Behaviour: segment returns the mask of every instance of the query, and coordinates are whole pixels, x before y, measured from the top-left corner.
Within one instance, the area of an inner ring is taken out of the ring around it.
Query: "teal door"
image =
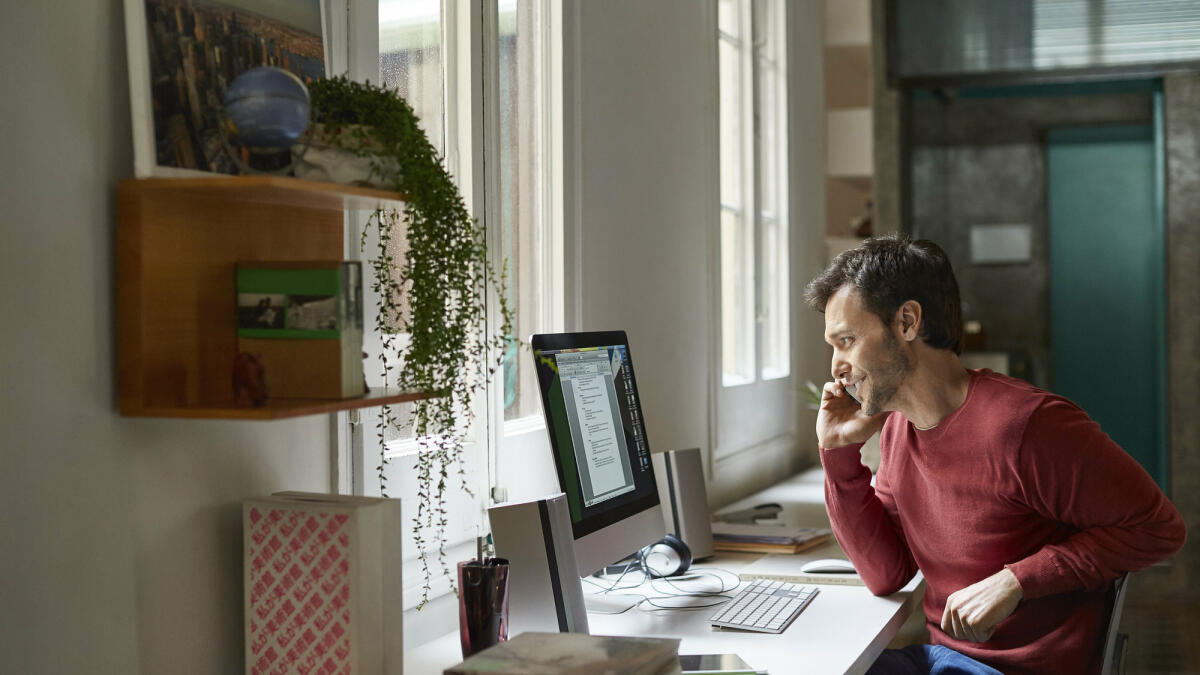
[[[1054,129],[1047,138],[1047,163],[1050,241],[1053,390],[1078,404],[1165,488],[1165,386],[1164,265],[1161,168],[1163,164],[1155,125]]]

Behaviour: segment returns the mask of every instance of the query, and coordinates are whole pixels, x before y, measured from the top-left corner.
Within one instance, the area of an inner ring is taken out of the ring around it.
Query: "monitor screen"
[[[547,425],[561,488],[566,494],[576,540],[652,508],[658,512],[659,498],[629,348],[624,331],[535,335],[531,339]],[[614,551],[610,563],[652,541],[633,541],[629,550]]]

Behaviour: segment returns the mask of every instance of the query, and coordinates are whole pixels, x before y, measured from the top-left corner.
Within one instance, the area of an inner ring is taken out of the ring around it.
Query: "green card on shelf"
[[[365,393],[362,363],[363,322],[362,305],[362,269],[359,261],[319,260],[315,261],[258,261],[239,263],[236,268],[238,351],[258,355],[263,364],[270,397],[282,398],[329,399],[357,397]]]
[[[445,675],[601,675],[608,673],[620,673],[628,675],[673,675],[681,673],[678,651],[680,641],[676,639],[599,636],[576,633],[552,633],[526,632],[471,656],[463,662],[444,671]]]

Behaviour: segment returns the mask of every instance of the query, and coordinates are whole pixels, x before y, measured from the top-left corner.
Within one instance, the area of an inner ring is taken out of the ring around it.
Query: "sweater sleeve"
[[[894,500],[883,469],[876,475],[876,488],[871,487],[871,472],[860,460],[861,443],[847,446],[819,451],[825,474],[826,507],[837,540],[849,556],[868,589],[876,595],[888,595],[899,590],[916,574],[917,567],[906,541],[897,513]]]
[[[1006,566],[1017,578],[1026,597],[1033,598],[1080,589],[1097,590],[1124,573],[1138,570],[1180,551],[1185,538],[1185,526],[1180,515],[1144,469],[1079,408],[1064,399],[1053,398],[1033,412],[1027,425],[1016,465],[1021,490],[1027,505],[1038,513],[1063,524],[1069,534],[1056,543],[1045,545],[1028,557]]]

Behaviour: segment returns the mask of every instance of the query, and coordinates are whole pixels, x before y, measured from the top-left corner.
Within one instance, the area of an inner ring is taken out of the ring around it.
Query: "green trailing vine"
[[[437,396],[416,401],[411,415],[403,418],[388,406],[383,406],[377,431],[382,446],[387,430],[410,428],[421,447],[418,456],[418,501],[414,533],[425,575],[423,606],[431,589],[431,547],[436,543],[437,564],[449,576],[443,545],[446,523],[445,501],[447,484],[454,466],[465,490],[465,471],[461,461],[463,438],[472,421],[471,395],[481,390],[497,367],[512,329],[512,312],[505,299],[503,269],[498,274],[488,263],[485,232],[467,211],[463,199],[408,103],[391,90],[339,77],[315,81],[310,88],[314,123],[322,124],[331,144],[370,160],[373,180],[406,196],[402,217],[397,210],[375,210],[363,235],[362,246],[367,246],[367,232],[373,227],[378,236],[376,255],[370,260],[373,288],[380,301],[375,325],[384,343],[380,358],[386,382],[395,382],[400,389],[436,392]],[[487,296],[495,288],[501,326],[489,333],[487,323]],[[392,243],[405,222],[408,248],[404,260],[393,260]],[[377,470],[386,497],[383,459]]]

